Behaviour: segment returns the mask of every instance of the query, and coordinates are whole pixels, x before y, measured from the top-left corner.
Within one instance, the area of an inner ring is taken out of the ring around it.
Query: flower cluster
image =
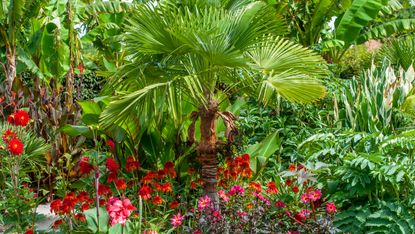
[[[252,171],[250,167],[250,157],[248,154],[244,154],[241,156],[237,157],[228,159],[224,167],[220,167],[218,170],[218,175],[221,179],[219,180],[219,184],[223,187],[227,187],[227,185],[231,182],[236,180],[240,178],[251,178],[252,176]]]
[[[83,213],[80,213],[90,208],[90,204],[93,204],[94,200],[90,198],[87,192],[83,191],[76,194],[72,192],[67,193],[63,199],[56,199],[50,203],[50,212],[62,216],[70,216],[74,215],[75,220],[79,221],[84,222],[86,219]],[[54,228],[58,228],[60,225],[64,224],[64,219],[59,219],[54,224]],[[81,211],[78,214],[77,211]]]
[[[17,132],[16,132],[10,129],[8,129],[3,133],[2,137],[2,141],[6,144],[6,147],[8,151],[11,155],[16,155],[14,156],[21,155],[24,151],[24,145],[20,139],[19,140]],[[30,118],[27,112],[23,110],[18,110],[7,117],[8,122],[15,126],[26,126],[30,120]]]
[[[107,206],[107,210],[109,214],[110,218],[110,224],[113,225],[118,224],[125,225],[126,220],[128,219],[131,214],[132,211],[136,210],[136,209],[131,203],[129,199],[125,199],[121,200],[119,198],[115,197],[111,197],[108,201]]]
[[[152,204],[156,205],[160,205],[164,202],[163,198],[159,195],[163,194],[167,194],[173,192],[172,186],[169,180],[176,177],[176,172],[174,168],[174,163],[170,162],[164,164],[164,168],[157,171],[158,172],[152,171],[147,172],[141,180],[141,186],[138,193],[142,198],[142,199],[146,201],[151,199]],[[179,205],[175,203],[170,206],[172,207],[176,207]]]

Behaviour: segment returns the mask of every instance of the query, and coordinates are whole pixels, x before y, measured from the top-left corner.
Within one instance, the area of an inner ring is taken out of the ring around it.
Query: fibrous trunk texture
[[[16,47],[14,46],[9,46],[6,46],[6,56],[7,60],[6,69],[6,90],[5,90],[7,98],[11,98],[12,93],[11,95],[12,90],[13,82],[16,76]]]
[[[204,185],[204,190],[205,194],[209,196],[216,205],[218,203],[217,186],[217,167],[218,163],[217,159],[216,144],[217,139],[216,134],[216,120],[218,113],[218,103],[212,99],[206,107],[202,107],[199,112],[201,123],[200,121],[201,138],[198,149],[200,155],[199,159],[202,165],[202,170],[201,174]]]

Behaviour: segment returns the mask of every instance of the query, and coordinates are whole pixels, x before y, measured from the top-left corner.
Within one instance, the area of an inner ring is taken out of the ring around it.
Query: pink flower
[[[213,222],[218,222],[221,218],[222,220],[222,217],[219,210],[214,210],[212,213],[213,218]]]
[[[218,193],[219,197],[221,198],[226,202],[228,202],[230,199],[226,194],[224,190],[220,190]]]
[[[232,196],[236,194],[240,195],[244,195],[245,191],[246,190],[242,187],[237,185],[233,185],[235,186],[232,186],[229,192],[230,195]]]
[[[310,198],[310,194],[302,194],[301,197],[302,202],[307,203],[309,202]]]
[[[270,205],[270,201],[269,199],[264,197],[263,195],[259,193],[253,192],[252,194],[256,197],[263,202],[268,205]]]
[[[130,215],[132,211],[137,209],[131,204],[131,203],[129,199],[120,200],[119,198],[115,197],[110,197],[108,201],[107,208],[110,218],[110,223],[112,226],[118,223],[122,225],[124,225],[127,219]]]
[[[328,202],[326,205],[326,211],[330,213],[333,213],[337,211],[337,209],[334,203],[332,202]]]
[[[247,212],[243,212],[237,211],[236,214],[241,217],[244,217],[248,215]]]
[[[206,194],[205,196],[201,197],[198,202],[198,208],[199,210],[203,210],[210,205],[211,200],[210,197],[209,198]]]
[[[192,234],[202,234],[202,232],[198,229],[194,229],[196,230],[193,230]]]
[[[183,216],[179,213],[178,213],[174,215],[173,216],[170,220],[173,227],[176,228],[180,226],[183,222],[184,218],[184,216]]]
[[[319,191],[318,189],[314,191],[309,194],[309,199],[313,201],[316,201],[320,199],[322,194],[320,190]]]

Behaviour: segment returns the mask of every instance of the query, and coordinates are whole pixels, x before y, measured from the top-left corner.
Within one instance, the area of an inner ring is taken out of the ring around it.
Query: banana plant
[[[16,77],[16,72],[17,66],[16,62],[17,52],[17,47],[20,46],[20,42],[19,38],[24,37],[24,30],[31,20],[35,18],[39,15],[39,11],[46,2],[45,0],[2,0],[0,3],[0,48],[5,48],[6,63],[0,63],[5,75],[5,91],[6,97],[10,98],[14,81]]]

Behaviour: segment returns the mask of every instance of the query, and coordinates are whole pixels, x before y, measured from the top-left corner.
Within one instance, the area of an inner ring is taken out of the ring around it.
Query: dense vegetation
[[[48,0],[2,0],[0,6],[0,94],[1,132],[0,154],[0,232],[11,233],[323,233],[415,233],[415,97],[413,60],[415,56],[415,16],[413,3],[405,0],[209,0],[100,1]],[[39,204],[48,204],[55,219],[47,229],[38,226],[44,216],[36,213]]]

